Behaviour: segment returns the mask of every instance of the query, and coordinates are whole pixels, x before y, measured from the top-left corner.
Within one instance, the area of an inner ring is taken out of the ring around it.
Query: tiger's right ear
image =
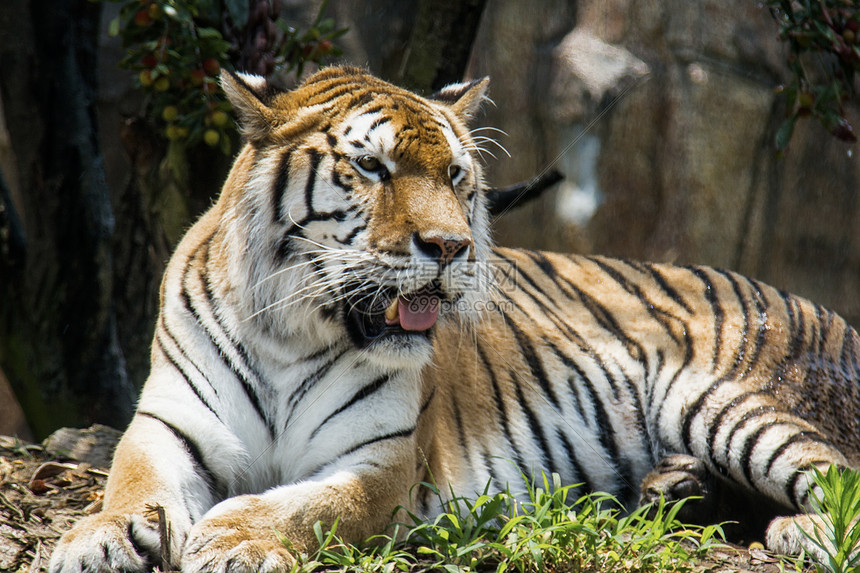
[[[264,77],[250,74],[236,73],[224,69],[220,77],[222,87],[229,101],[237,114],[237,118],[241,133],[250,142],[258,142],[266,138],[277,124],[278,112],[266,103],[271,99],[271,91]]]
[[[450,107],[461,119],[467,123],[471,120],[478,111],[482,103],[488,100],[486,93],[489,83],[489,77],[485,77],[469,82],[452,84],[447,86],[430,96],[430,99],[441,102],[447,103]]]

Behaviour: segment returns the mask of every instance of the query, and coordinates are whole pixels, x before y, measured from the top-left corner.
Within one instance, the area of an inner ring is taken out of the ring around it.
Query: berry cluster
[[[341,54],[332,41],[347,31],[335,28],[333,20],[321,18],[328,2],[323,2],[316,19],[307,31],[300,33],[280,19],[281,0],[251,0],[219,3],[194,0],[118,0],[123,2],[119,16],[110,24],[111,33],[121,37],[128,54],[119,65],[135,72],[140,85],[147,94],[145,115],[155,123],[159,131],[170,141],[188,147],[199,143],[218,148],[229,155],[231,151],[231,134],[235,129],[230,114],[231,109],[217,81],[222,65],[235,64],[236,68],[269,76],[296,70],[299,76],[306,61],[319,63],[325,58]]]
[[[789,63],[793,74],[792,83],[779,89],[787,98],[788,116],[777,134],[777,146],[781,151],[787,146],[798,117],[814,116],[831,134],[843,141],[855,142],[856,138],[851,125],[845,116],[844,105],[857,93],[854,84],[856,74],[860,69],[860,8],[855,0],[767,0],[773,15],[781,25],[780,38],[790,45]]]
[[[147,93],[147,115],[153,118],[167,139],[193,145],[202,142],[213,147],[219,147],[226,154],[230,154],[230,139],[228,131],[233,128],[229,113],[231,109],[217,85],[222,63],[227,60],[230,43],[224,40],[220,32],[210,25],[206,14],[201,14],[194,0],[130,0],[122,6],[119,18],[111,24],[111,31],[120,35],[128,52],[121,63],[122,67],[135,71],[140,85]]]

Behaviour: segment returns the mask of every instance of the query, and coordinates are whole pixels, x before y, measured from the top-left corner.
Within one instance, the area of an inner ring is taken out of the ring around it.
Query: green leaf
[[[109,25],[108,32],[110,36],[115,37],[119,35],[120,31],[120,21],[119,17],[115,17],[117,18],[112,19]]]
[[[775,139],[777,150],[781,152],[787,148],[793,133],[797,119],[797,116],[793,115],[785,120],[784,120],[777,132]]]
[[[216,29],[208,27],[201,27],[197,29],[198,38],[203,39],[213,39],[220,40],[222,37],[221,33]]]

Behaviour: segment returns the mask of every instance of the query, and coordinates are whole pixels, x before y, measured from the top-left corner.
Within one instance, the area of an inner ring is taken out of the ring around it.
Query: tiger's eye
[[[462,168],[456,165],[451,165],[448,170],[449,172],[449,176],[452,181],[456,180],[458,177],[462,172]]]
[[[369,172],[376,172],[383,168],[382,163],[374,156],[367,155],[359,158],[356,162],[360,168]]]

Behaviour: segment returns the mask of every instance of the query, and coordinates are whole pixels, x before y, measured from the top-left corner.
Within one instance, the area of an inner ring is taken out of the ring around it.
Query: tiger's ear
[[[266,103],[271,99],[271,91],[264,77],[250,74],[236,73],[226,70],[221,73],[221,85],[229,101],[236,112],[240,130],[245,138],[251,142],[258,142],[264,139],[272,130],[276,123],[278,113]]]
[[[486,95],[489,82],[489,77],[485,77],[473,81],[448,85],[431,96],[433,100],[447,103],[452,110],[467,123],[477,112],[484,101],[488,99]]]

